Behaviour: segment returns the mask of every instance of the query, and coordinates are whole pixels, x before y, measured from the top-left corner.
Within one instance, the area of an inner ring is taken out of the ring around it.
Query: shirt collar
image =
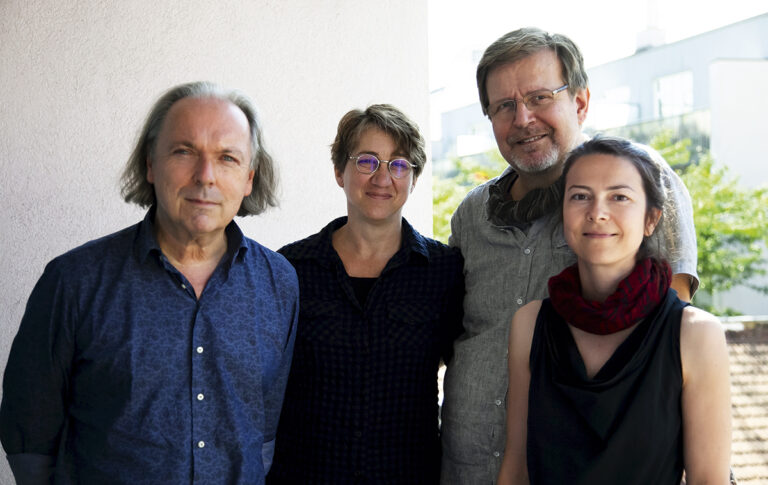
[[[507,167],[499,177],[489,185],[486,207],[486,218],[494,225],[501,227],[518,226],[509,216],[510,209],[516,202],[508,198],[512,186],[518,175],[511,167]]]
[[[489,193],[504,198],[508,195],[514,182],[517,178],[517,173],[509,166],[489,185]]]
[[[154,234],[154,222],[156,207],[153,205],[147,212],[144,218],[139,224],[135,244],[138,255],[143,262],[152,254],[160,255],[162,252]],[[233,220],[225,227],[225,234],[227,238],[227,253],[225,260],[229,265],[233,264],[236,257],[243,258],[247,250],[247,246],[245,242],[245,238],[240,228]]]
[[[332,245],[332,233],[347,223],[347,217],[343,216],[332,221],[328,224],[314,237],[309,238],[306,244],[302,244],[299,251],[290,253],[291,259],[313,259],[323,266],[330,267],[333,262],[339,259],[337,254]],[[425,239],[403,217],[402,222],[402,241],[400,250],[394,255],[388,267],[394,263],[399,264],[408,260],[412,254],[429,262],[429,253]]]
[[[518,177],[517,173],[509,169],[504,172],[496,181],[489,186],[486,208],[486,218],[492,225],[502,228],[515,227],[525,232],[538,220],[543,218],[558,217],[562,206],[562,183],[560,178],[549,186],[531,190],[520,200],[513,200],[509,195],[513,184]]]

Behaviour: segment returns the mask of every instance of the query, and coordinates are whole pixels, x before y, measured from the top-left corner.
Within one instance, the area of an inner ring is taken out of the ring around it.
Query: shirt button
[[[524,250],[524,254],[528,255],[528,254],[532,253],[531,252],[530,248],[525,248]]]
[[[520,298],[519,297],[516,301],[516,302],[518,305],[522,305],[523,304],[523,300]]]
[[[498,458],[501,455],[499,451],[494,451],[493,454],[493,456]]]
[[[181,286],[182,289],[186,289],[186,285],[182,283]]]
[[[203,353],[204,349],[202,346],[198,346],[196,349],[196,352],[199,354]]]
[[[497,406],[501,406],[502,402],[500,399],[496,399],[495,401],[495,405]]]
[[[200,401],[202,401],[204,398],[204,394],[200,393],[197,396],[197,400]]]
[[[198,448],[204,448],[205,444],[205,442],[203,441],[199,441],[197,444]]]

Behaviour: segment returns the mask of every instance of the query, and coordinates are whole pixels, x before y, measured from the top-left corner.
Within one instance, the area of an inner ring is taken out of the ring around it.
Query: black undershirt
[[[376,277],[371,278],[367,277],[351,277],[350,275],[349,279],[354,292],[356,298],[362,307],[364,306],[371,289],[377,279]]]

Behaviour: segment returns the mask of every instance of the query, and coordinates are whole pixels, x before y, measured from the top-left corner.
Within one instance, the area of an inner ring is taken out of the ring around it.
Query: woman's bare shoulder
[[[721,323],[717,317],[699,308],[688,306],[683,309],[681,320],[681,344],[684,339],[711,339],[724,340],[724,329]]]
[[[692,306],[688,306],[683,311],[681,320],[680,345],[684,381],[688,381],[701,373],[706,374],[712,366],[723,366],[727,368],[728,356],[724,329],[718,318],[708,312]]]

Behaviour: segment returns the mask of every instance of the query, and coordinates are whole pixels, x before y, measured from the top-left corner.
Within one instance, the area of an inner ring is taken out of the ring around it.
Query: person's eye
[[[172,151],[172,154],[177,155],[187,155],[191,154],[191,150],[190,150],[186,148],[177,148]]]
[[[571,200],[580,201],[587,200],[588,198],[587,194],[581,193],[573,193],[570,198]]]
[[[621,194],[618,194],[614,195],[614,200],[621,201],[627,201],[631,199],[625,195]]]
[[[390,166],[393,172],[398,176],[404,176],[410,170],[410,166],[408,161],[404,159],[395,159],[390,162]]]
[[[537,93],[532,95],[529,99],[529,103],[531,103],[535,105],[538,105],[546,103],[552,99],[552,96],[547,93]]]
[[[509,100],[503,102],[499,104],[499,106],[497,110],[498,112],[507,111],[514,111],[516,106],[516,101],[514,100]]]
[[[223,155],[222,158],[222,160],[229,162],[238,162],[238,159],[230,155]]]
[[[357,161],[357,165],[361,168],[367,170],[372,171],[376,168],[378,164],[378,160],[372,156],[368,155],[366,156],[362,156],[358,157]]]

